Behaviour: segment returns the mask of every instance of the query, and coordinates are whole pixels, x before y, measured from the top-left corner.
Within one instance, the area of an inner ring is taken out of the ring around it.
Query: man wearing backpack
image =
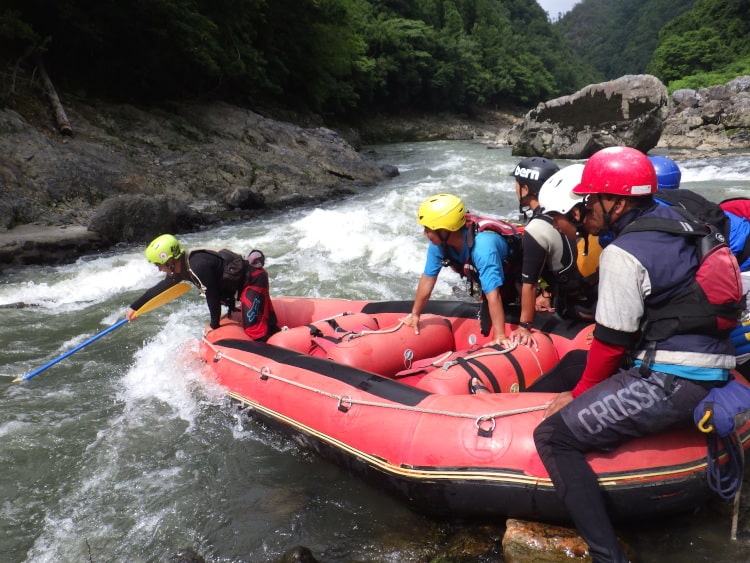
[[[589,234],[614,232],[615,238],[601,253],[599,292],[594,336],[582,377],[572,391],[560,393],[549,405],[544,418],[534,433],[537,450],[559,495],[581,535],[588,542],[593,562],[624,562],[628,560],[616,536],[597,478],[586,461],[585,452],[597,450],[604,451],[629,439],[658,432],[679,425],[693,424],[693,410],[711,389],[727,381],[730,369],[735,365],[734,351],[725,331],[718,333],[716,316],[693,304],[702,302],[695,278],[701,264],[695,239],[659,230],[623,230],[639,221],[659,218],[673,222],[685,222],[685,217],[672,208],[655,204],[653,197],[657,184],[654,168],[644,154],[630,147],[611,147],[595,153],[584,166],[582,180],[573,192],[585,197],[587,212],[584,223]],[[732,268],[712,268],[717,281],[723,276],[739,277],[735,261]],[[661,318],[651,313],[666,310],[677,311],[680,318]],[[635,361],[630,369],[617,368],[627,352]],[[691,322],[683,324],[681,315]],[[739,299],[739,287],[733,297]]]
[[[164,272],[166,277],[148,290],[128,307],[125,315],[128,321],[133,320],[136,311],[149,300],[180,282],[189,281],[198,288],[202,296],[205,296],[210,315],[210,328],[215,329],[220,326],[222,300],[230,309],[234,309],[234,296],[230,297],[224,286],[225,259],[217,252],[209,250],[199,249],[186,253],[176,238],[170,234],[163,234],[153,240],[147,247],[145,253],[147,260],[156,265],[160,272]]]

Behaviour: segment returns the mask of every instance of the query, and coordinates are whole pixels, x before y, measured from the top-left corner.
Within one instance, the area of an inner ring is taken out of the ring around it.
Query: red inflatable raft
[[[220,328],[207,332],[199,349],[213,376],[252,416],[295,435],[297,440],[408,502],[414,509],[437,517],[512,517],[565,522],[565,511],[535,450],[532,434],[553,395],[523,391],[570,350],[585,349],[591,326],[556,320],[553,316],[537,315],[539,350],[523,346],[507,352],[487,345],[490,339],[479,334],[476,304],[431,301],[422,317],[420,335],[398,322],[411,309],[411,302],[374,302],[303,298],[276,298],[273,303],[283,330],[265,344],[249,341],[238,324],[225,320]],[[633,440],[611,452],[588,455],[616,520],[625,521],[692,510],[712,495],[706,483],[706,441],[695,426],[681,430]],[[471,395],[469,380],[475,375],[495,394]],[[750,423],[740,432],[744,447],[750,446]]]

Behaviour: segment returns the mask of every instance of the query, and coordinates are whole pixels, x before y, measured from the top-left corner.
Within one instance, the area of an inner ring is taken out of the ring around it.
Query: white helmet
[[[540,190],[538,201],[540,206],[544,212],[557,212],[562,214],[566,214],[577,204],[583,202],[583,196],[579,195],[573,193],[573,189],[580,184],[584,167],[584,164],[573,164],[560,170],[546,180]]]

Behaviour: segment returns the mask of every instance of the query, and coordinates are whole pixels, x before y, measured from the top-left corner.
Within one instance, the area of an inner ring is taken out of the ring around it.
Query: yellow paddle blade
[[[190,287],[189,283],[179,283],[154,297],[147,302],[135,312],[135,316],[139,316],[162,306],[189,291]]]

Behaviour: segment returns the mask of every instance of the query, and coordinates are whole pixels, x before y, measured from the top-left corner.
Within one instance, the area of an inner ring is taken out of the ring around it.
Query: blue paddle
[[[45,370],[92,343],[102,337],[127,323],[128,319],[122,319],[79,345],[24,376],[14,379],[13,382],[19,382],[28,380]],[[163,305],[188,291],[191,287],[185,283],[179,283],[151,299],[135,312],[134,318],[162,306]]]

